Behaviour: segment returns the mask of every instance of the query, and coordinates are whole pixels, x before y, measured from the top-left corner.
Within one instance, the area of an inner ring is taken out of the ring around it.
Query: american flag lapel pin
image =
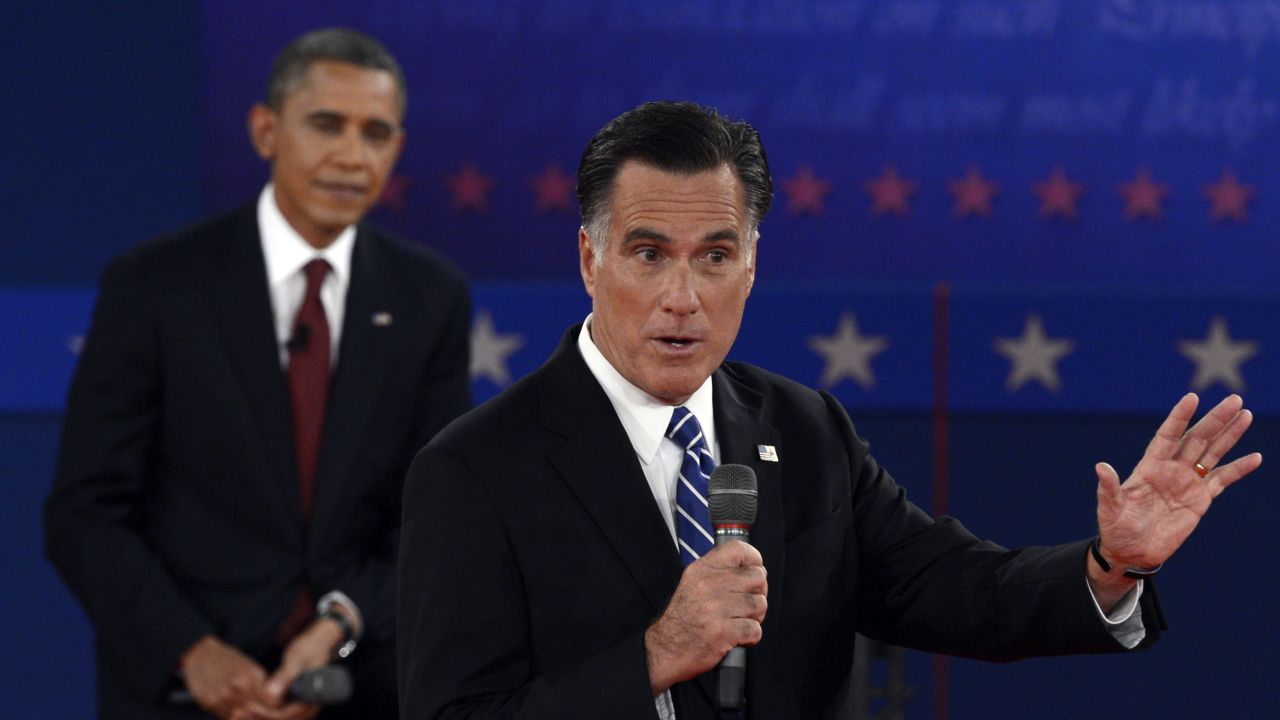
[[[776,463],[780,461],[775,446],[762,444],[757,446],[759,459],[763,461]]]

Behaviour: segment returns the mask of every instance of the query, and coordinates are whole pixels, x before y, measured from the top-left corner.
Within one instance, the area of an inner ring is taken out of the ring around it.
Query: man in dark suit
[[[1251,422],[1238,397],[1228,398],[1184,434],[1197,403],[1191,394],[1179,402],[1126,482],[1107,464],[1099,464],[1099,541],[1011,551],[973,537],[953,519],[935,520],[914,506],[870,453],[837,400],[755,367],[727,361],[754,278],[758,224],[770,205],[771,183],[763,149],[754,129],[688,103],[650,103],[614,119],[586,147],[578,172],[580,270],[594,309],[542,368],[446,428],[417,456],[406,480],[399,605],[401,701],[405,718],[737,718],[715,706],[711,671],[730,647],[747,646],[747,716],[783,719],[828,717],[851,662],[855,632],[926,650],[1002,660],[1041,654],[1119,651],[1153,643],[1163,624],[1148,577],[1184,540],[1217,493],[1261,463],[1256,454],[1217,466]],[[759,479],[759,509],[750,540],[712,548],[706,508],[707,478],[716,463],[748,464]]]
[[[359,718],[396,717],[393,620],[402,481],[414,452],[470,404],[468,373],[469,297],[461,274],[436,255],[359,221],[376,200],[402,148],[405,85],[399,65],[380,43],[355,31],[332,29],[306,34],[287,47],[274,64],[266,102],[251,109],[249,124],[254,147],[271,165],[271,181],[255,201],[231,213],[141,245],[109,264],[69,396],[55,484],[46,507],[47,551],[95,626],[100,716],[112,718],[163,718],[204,716],[283,719],[315,716],[319,707],[289,700],[286,690],[300,672],[343,658],[355,676],[354,699],[335,711]],[[173,702],[183,689],[193,698],[185,707]]]

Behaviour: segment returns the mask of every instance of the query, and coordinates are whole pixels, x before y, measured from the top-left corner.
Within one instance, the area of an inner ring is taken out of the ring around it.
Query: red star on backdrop
[[[863,186],[872,201],[871,213],[875,216],[882,216],[890,213],[905,217],[909,214],[909,198],[916,192],[916,182],[900,176],[895,166],[886,166],[878,178],[864,181]]]
[[[1033,191],[1040,200],[1040,216],[1045,220],[1057,217],[1072,220],[1078,217],[1077,203],[1086,190],[1083,183],[1071,181],[1060,167],[1054,166],[1048,179],[1033,184]]]
[[[375,208],[385,208],[397,214],[404,212],[406,191],[412,182],[408,176],[400,174],[393,174],[386,182],[375,204]]]
[[[565,173],[557,163],[549,163],[541,174],[530,178],[529,183],[535,194],[535,208],[540,213],[557,212],[572,213],[574,209],[574,196],[576,188],[576,177]]]
[[[1253,186],[1239,183],[1233,171],[1225,168],[1218,182],[1202,186],[1204,194],[1210,201],[1211,205],[1210,211],[1211,217],[1216,223],[1228,218],[1239,222],[1245,221],[1247,205],[1254,197],[1255,191]]]
[[[493,178],[480,172],[473,163],[466,163],[459,171],[446,176],[444,183],[451,194],[451,207],[458,212],[470,211],[483,212],[489,209],[488,194],[497,183]]]
[[[992,213],[992,199],[999,193],[1000,184],[993,180],[986,180],[977,166],[970,166],[962,179],[949,181],[948,187],[955,200],[953,211],[957,217],[965,217],[969,215],[976,215],[987,219]]]
[[[1159,220],[1163,217],[1162,201],[1169,193],[1168,184],[1158,183],[1153,180],[1148,169],[1141,167],[1133,181],[1119,185],[1117,191],[1125,201],[1124,215],[1127,220],[1135,220],[1140,217],[1146,217],[1152,220]]]
[[[781,182],[783,190],[788,196],[787,211],[794,215],[808,214],[816,216],[822,214],[824,210],[824,198],[832,189],[832,185],[829,181],[815,175],[810,165],[806,164],[799,167],[795,175]]]

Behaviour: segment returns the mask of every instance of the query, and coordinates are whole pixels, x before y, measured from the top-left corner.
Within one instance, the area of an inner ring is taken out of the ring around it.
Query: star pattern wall
[[[1035,197],[1040,221],[1076,221],[1091,186],[1113,189],[1112,209],[1126,222],[1159,222],[1165,217],[1167,203],[1184,196],[1199,202],[1206,217],[1215,224],[1248,222],[1250,206],[1258,196],[1256,187],[1239,179],[1233,169],[1225,167],[1196,187],[1179,189],[1157,177],[1148,167],[1137,167],[1129,177],[1088,183],[1056,164],[1024,186],[1015,186],[989,175],[979,165],[970,165],[950,177],[940,179],[935,186],[901,171],[895,164],[885,165],[877,175],[856,178],[821,172],[815,164],[805,162],[787,174],[774,173],[780,208],[792,216],[823,216],[829,202],[849,202],[849,189],[860,190],[858,201],[863,203],[873,219],[908,218],[913,215],[912,201],[927,193],[938,192],[948,195],[955,220],[968,218],[993,219],[1000,215],[997,197],[1020,192]],[[522,199],[534,213],[577,215],[576,175],[556,161],[547,161],[543,167],[517,180],[527,191]],[[476,162],[467,162],[444,174],[439,186],[447,193],[451,210],[460,214],[484,214],[494,211],[489,196],[503,180],[482,170]],[[408,175],[396,174],[388,181],[378,205],[392,212],[403,212],[412,180]]]

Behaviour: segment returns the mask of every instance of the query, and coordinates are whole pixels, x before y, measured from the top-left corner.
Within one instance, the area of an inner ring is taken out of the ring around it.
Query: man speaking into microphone
[[[539,370],[447,427],[417,456],[406,479],[399,593],[400,691],[404,718],[755,718],[787,720],[828,717],[852,662],[855,632],[923,650],[1002,660],[1045,654],[1120,652],[1155,642],[1163,624],[1148,577],[1180,546],[1220,491],[1260,465],[1257,453],[1219,464],[1251,423],[1239,397],[1231,396],[1188,429],[1197,401],[1190,394],[1178,402],[1125,482],[1107,464],[1098,465],[1098,536],[1063,546],[1012,551],[977,539],[952,518],[934,519],[913,505],[872,455],[836,399],[750,365],[727,361],[755,278],[759,226],[770,206],[773,185],[757,131],[692,103],[648,103],[611,121],[587,144],[578,171],[580,272],[594,308]],[[757,480],[757,510],[748,542],[716,543],[708,506],[709,480],[724,464],[746,465]],[[716,667],[731,649],[745,646],[745,704],[717,696]]]

